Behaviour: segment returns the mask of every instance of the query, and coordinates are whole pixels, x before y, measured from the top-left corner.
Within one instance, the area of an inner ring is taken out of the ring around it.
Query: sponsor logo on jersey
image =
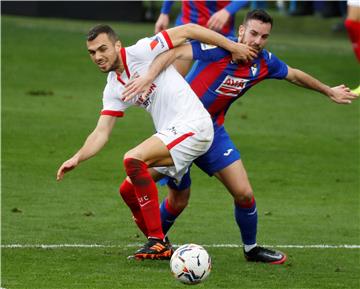
[[[246,83],[250,80],[246,79],[240,78],[229,75],[226,76],[226,77],[216,90],[216,93],[222,94],[223,95],[235,97],[239,95],[239,93],[246,87]]]
[[[145,96],[140,95],[138,98],[136,102],[137,105],[142,105],[146,107],[151,103],[150,96],[155,90],[157,86],[156,85],[155,83],[152,83],[148,91],[145,95]]]
[[[165,47],[164,46],[164,44],[162,40],[159,36],[154,36],[156,37],[153,37],[151,42],[150,45],[151,50],[155,49],[155,48],[159,43],[161,44],[161,48]]]
[[[253,66],[251,66],[252,77],[253,76],[255,76],[258,70],[257,65],[258,64],[253,64]]]
[[[154,39],[150,44],[151,50],[152,50],[156,47],[159,42],[158,43],[157,39]]]
[[[204,43],[200,43],[201,49],[203,50],[207,50],[217,48],[217,46],[212,45]]]

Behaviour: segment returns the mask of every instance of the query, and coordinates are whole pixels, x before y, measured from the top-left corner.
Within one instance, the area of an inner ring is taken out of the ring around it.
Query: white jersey
[[[347,3],[348,6],[360,7],[360,0],[348,0]]]
[[[125,48],[121,48],[120,55],[125,69],[121,75],[114,72],[108,73],[107,83],[103,95],[103,106],[102,115],[109,115],[121,117],[126,109],[131,106],[139,106],[144,108],[151,114],[155,127],[158,132],[170,127],[172,123],[177,122],[180,120],[185,123],[204,118],[211,118],[196,95],[192,90],[189,85],[175,69],[172,65],[165,70],[156,78],[147,94],[146,98],[142,99],[138,96],[127,102],[121,101],[124,86],[129,80],[146,73],[154,58],[161,53],[172,48],[172,43],[166,31],[164,31],[151,38],[144,38],[138,41],[135,45]]]

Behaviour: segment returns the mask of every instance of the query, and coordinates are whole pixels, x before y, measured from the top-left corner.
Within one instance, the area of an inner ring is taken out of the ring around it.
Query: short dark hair
[[[87,41],[91,41],[95,39],[99,34],[105,33],[113,43],[114,43],[119,40],[118,37],[112,28],[108,25],[103,24],[99,24],[90,29],[87,35]]]
[[[250,20],[258,20],[264,23],[270,23],[272,27],[273,25],[273,18],[265,11],[261,9],[254,9],[256,10],[249,11],[246,16],[243,23],[244,25]]]

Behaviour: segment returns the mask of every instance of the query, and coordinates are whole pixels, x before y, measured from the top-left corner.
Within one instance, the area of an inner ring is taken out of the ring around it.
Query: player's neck
[[[119,57],[118,57],[116,62],[115,65],[115,69],[116,73],[120,74],[125,70],[125,66],[122,59],[121,52],[121,46],[118,51],[118,53]]]
[[[117,69],[116,67],[116,73],[117,71],[120,75],[124,70],[125,68],[124,69],[124,65],[121,59],[120,58],[120,63],[119,64]]]

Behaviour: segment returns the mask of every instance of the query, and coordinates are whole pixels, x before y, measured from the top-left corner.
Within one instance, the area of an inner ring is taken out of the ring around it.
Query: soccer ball
[[[188,284],[197,284],[203,281],[210,274],[211,268],[211,259],[208,253],[202,246],[194,244],[185,244],[178,248],[173,254],[170,261],[170,267],[173,274],[176,279],[183,283]]]

